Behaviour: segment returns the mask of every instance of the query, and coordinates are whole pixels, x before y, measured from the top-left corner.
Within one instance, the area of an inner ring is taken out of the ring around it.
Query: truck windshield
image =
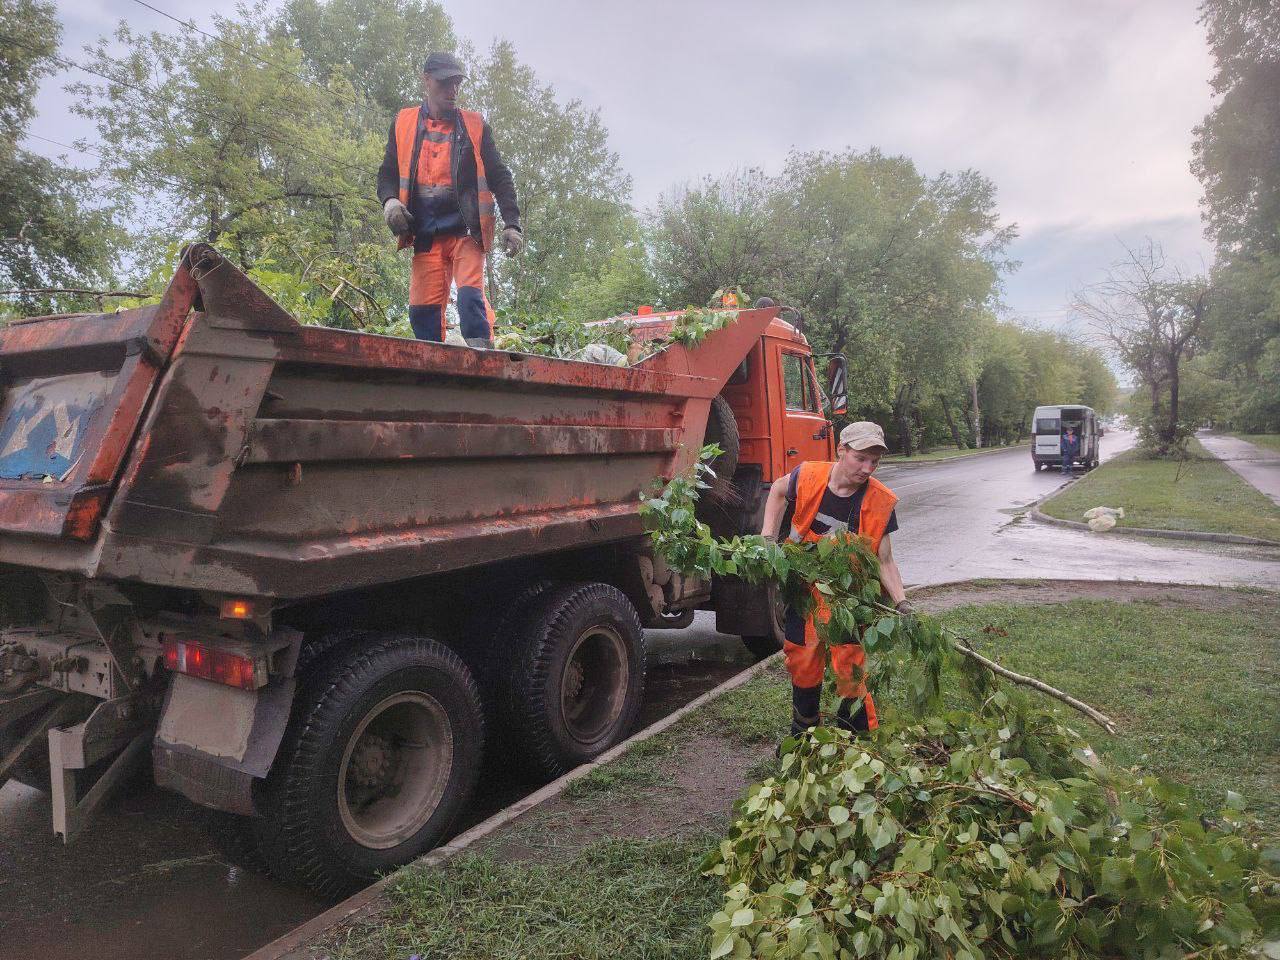
[[[1060,419],[1056,417],[1052,418],[1038,418],[1036,421],[1035,432],[1038,434],[1058,434],[1060,431]]]

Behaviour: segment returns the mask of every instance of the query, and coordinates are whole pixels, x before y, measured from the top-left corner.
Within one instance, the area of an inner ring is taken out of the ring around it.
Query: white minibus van
[[[1096,467],[1099,461],[1099,424],[1093,408],[1081,405],[1055,405],[1035,407],[1032,424],[1033,438],[1032,454],[1034,466],[1037,471],[1045,467],[1062,465],[1061,439],[1064,429],[1068,426],[1074,427],[1079,443],[1078,453],[1073,461],[1087,470]]]

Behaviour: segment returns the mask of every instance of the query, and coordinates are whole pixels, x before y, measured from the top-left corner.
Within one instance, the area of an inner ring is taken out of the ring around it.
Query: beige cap
[[[868,421],[860,421],[848,425],[840,433],[839,442],[842,446],[846,445],[855,450],[865,450],[876,446],[887,451],[887,446],[882,428],[878,424]]]

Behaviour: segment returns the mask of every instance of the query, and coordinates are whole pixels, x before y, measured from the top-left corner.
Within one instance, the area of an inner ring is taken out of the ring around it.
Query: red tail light
[[[165,666],[172,671],[247,690],[255,690],[265,685],[268,680],[265,663],[260,663],[245,655],[222,650],[187,641],[167,640],[164,645]]]

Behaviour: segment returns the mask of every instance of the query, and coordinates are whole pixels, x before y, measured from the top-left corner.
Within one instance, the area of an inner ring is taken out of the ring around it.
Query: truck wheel
[[[303,682],[287,734],[264,788],[260,806],[264,816],[253,821],[259,848],[274,875],[308,887],[324,897],[337,897],[434,847],[445,835],[475,786],[483,750],[483,712],[476,684],[460,658],[441,643],[425,638],[369,633],[362,643],[327,656]]]
[[[595,757],[623,738],[635,721],[642,698],[646,667],[643,635],[636,611],[626,596],[612,585],[579,582],[552,589],[534,601],[521,625],[503,700],[509,735],[537,772],[551,778]]]
[[[740,451],[740,436],[735,416],[726,398],[718,395],[712,401],[703,444],[717,443],[724,452],[709,464],[719,480],[731,481],[738,466]]]

